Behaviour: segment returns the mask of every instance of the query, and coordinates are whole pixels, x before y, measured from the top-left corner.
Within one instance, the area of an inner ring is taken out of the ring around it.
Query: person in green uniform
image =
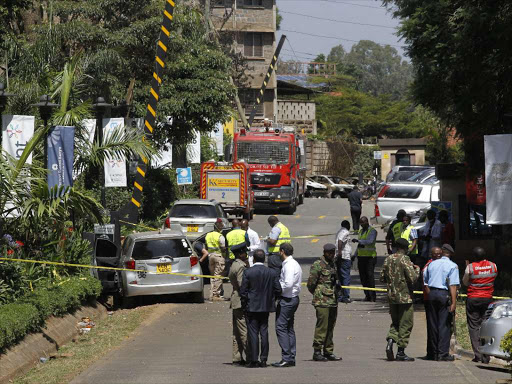
[[[387,257],[384,262],[380,280],[387,285],[387,292],[392,322],[387,337],[386,355],[388,360],[395,360],[393,349],[393,343],[397,343],[398,349],[396,356],[396,361],[414,361],[414,359],[406,355],[405,352],[413,326],[413,318],[414,314],[413,303],[413,286],[419,276],[420,270],[418,266],[414,265],[406,254],[409,248],[409,241],[403,238],[399,238],[395,243],[397,252]]]
[[[325,244],[323,256],[312,264],[307,284],[308,291],[313,294],[312,304],[315,308],[317,321],[316,322],[313,345],[314,350],[313,361],[338,361],[343,359],[334,355],[333,333],[337,318],[338,300],[338,293],[336,289],[337,275],[336,267],[334,261],[336,248],[334,244]]]

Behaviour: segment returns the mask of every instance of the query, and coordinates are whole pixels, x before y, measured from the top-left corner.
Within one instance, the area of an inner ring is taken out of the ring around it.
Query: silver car
[[[512,358],[500,348],[500,344],[503,337],[508,331],[512,329],[512,300],[502,300],[490,304],[485,315],[486,320],[482,324],[480,330],[480,342],[479,351],[483,354],[507,360]]]
[[[175,231],[180,231],[187,235],[189,239],[194,240],[204,234],[214,230],[214,225],[218,218],[222,220],[226,228],[231,226],[227,216],[219,202],[215,200],[195,199],[184,199],[175,202],[170,211],[164,223],[164,227]]]

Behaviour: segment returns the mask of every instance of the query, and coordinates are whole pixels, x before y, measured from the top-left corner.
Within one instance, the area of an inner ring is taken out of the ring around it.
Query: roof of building
[[[403,147],[422,146],[426,146],[427,142],[426,143],[426,138],[408,138],[404,139],[380,139],[378,143],[380,147]]]

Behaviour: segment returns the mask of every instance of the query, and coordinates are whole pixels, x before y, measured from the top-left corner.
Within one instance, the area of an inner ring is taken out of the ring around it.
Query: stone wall
[[[279,123],[296,126],[301,132],[303,129],[305,134],[317,134],[316,109],[316,103],[311,101],[289,100],[278,100],[278,111],[277,118]]]

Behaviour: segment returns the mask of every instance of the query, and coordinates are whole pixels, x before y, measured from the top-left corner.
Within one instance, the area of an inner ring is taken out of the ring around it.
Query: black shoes
[[[423,360],[436,361],[437,361],[437,357],[434,355],[429,355],[427,354],[426,356],[422,358]]]
[[[394,343],[393,339],[389,338],[387,339],[386,352],[387,359],[388,361],[392,361],[394,360],[393,343]]]
[[[452,355],[449,355],[445,356],[439,357],[437,361],[451,362],[455,360],[455,357]]]
[[[293,367],[295,366],[295,362],[290,361],[286,361],[282,360],[280,362],[276,362],[271,365],[274,367],[280,367],[278,368],[287,367]]]
[[[260,362],[258,361],[252,361],[250,362],[244,367],[249,368],[260,368]]]
[[[327,360],[332,361],[341,361],[342,359],[342,358],[337,356],[334,354],[324,354],[324,356]]]
[[[262,360],[259,364],[259,365],[261,368],[265,368],[269,365],[267,365],[267,361],[266,360]]]
[[[405,352],[401,351],[397,353],[396,357],[396,361],[401,361],[410,362],[415,361],[415,359],[406,355]]]
[[[322,351],[314,351],[313,358],[314,361],[320,361],[324,362],[328,361],[328,358],[324,356],[321,352]]]
[[[233,365],[244,366],[246,365],[246,361],[242,359],[243,360],[237,361],[235,361],[232,363]]]

